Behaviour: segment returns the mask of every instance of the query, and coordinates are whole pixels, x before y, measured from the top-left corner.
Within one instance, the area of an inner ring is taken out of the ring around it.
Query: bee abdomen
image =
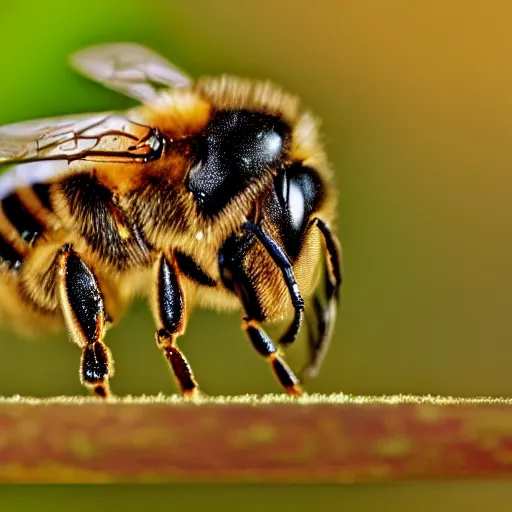
[[[42,206],[44,206],[48,211],[53,212],[53,206],[51,202],[50,193],[50,183],[37,183],[32,186],[33,192],[40,202]]]
[[[0,235],[0,267],[3,265],[7,266],[7,268],[16,270],[20,267],[23,260],[23,256],[8,242]]]
[[[45,223],[42,219],[42,212],[46,207],[31,187],[13,191],[0,200],[0,263],[12,270],[20,269],[24,258],[38,238],[44,233],[47,228]]]
[[[29,244],[32,244],[44,231],[44,226],[37,218],[35,214],[28,207],[24,205],[21,199],[17,193],[13,193],[3,199],[1,204],[4,215],[9,222],[16,231],[19,237]]]

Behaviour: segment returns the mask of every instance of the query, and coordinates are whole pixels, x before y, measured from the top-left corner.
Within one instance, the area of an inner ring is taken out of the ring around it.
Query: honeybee
[[[329,342],[336,315],[342,277],[340,244],[331,227],[335,221],[336,194],[330,165],[320,139],[317,119],[301,109],[299,99],[271,83],[226,76],[193,80],[161,56],[138,44],[118,43],[84,48],[71,56],[71,66],[81,74],[140,102],[128,111],[73,115],[0,126],[0,164],[15,166],[0,177],[0,321],[34,333],[66,327],[71,340],[81,349],[80,381],[98,397],[108,397],[115,364],[104,337],[108,328],[117,323],[135,296],[148,298],[156,324],[156,342],[171,368],[183,396],[194,398],[200,389],[179,344],[193,306],[242,311],[242,326],[256,351],[267,360],[284,390],[293,395],[301,394],[303,381],[317,373]],[[285,360],[281,350],[296,340],[307,304],[309,359],[297,377]],[[261,326],[267,322],[288,322],[284,333],[275,344]]]

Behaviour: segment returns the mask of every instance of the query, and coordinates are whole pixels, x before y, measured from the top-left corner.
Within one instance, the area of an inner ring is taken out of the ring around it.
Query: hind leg
[[[71,340],[81,348],[82,352],[80,367],[80,377],[82,384],[92,391],[97,397],[106,398],[110,393],[109,381],[114,373],[113,361],[110,351],[103,341],[106,331],[107,315],[105,309],[103,296],[96,277],[81,258],[79,254],[74,251],[70,245],[65,245],[59,252],[56,262],[57,266],[56,279],[57,292],[65,324]]]

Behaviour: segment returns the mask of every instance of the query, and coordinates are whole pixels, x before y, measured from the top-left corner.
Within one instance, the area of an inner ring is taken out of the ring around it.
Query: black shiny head
[[[308,222],[311,216],[317,209],[322,200],[324,193],[323,186],[319,176],[315,170],[297,163],[280,172],[274,180],[274,188],[273,193],[269,194],[264,204],[264,214],[279,232],[287,255],[293,261],[299,254]]]
[[[273,115],[245,110],[221,110],[216,112],[204,131],[196,140],[197,163],[191,168],[186,183],[188,190],[192,192],[202,214],[209,216],[217,214],[235,196],[241,192],[253,181],[259,177],[268,169],[279,164],[289,143],[290,130],[287,124],[278,117]]]

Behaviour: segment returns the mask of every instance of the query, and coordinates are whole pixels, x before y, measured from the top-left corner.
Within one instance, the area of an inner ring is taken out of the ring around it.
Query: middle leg
[[[186,398],[193,398],[198,395],[199,389],[189,364],[185,357],[177,345],[177,338],[184,333],[186,320],[185,299],[176,268],[162,253],[157,259],[155,266],[155,281],[153,301],[153,312],[157,326],[156,340],[159,347],[170,365],[181,392]]]

